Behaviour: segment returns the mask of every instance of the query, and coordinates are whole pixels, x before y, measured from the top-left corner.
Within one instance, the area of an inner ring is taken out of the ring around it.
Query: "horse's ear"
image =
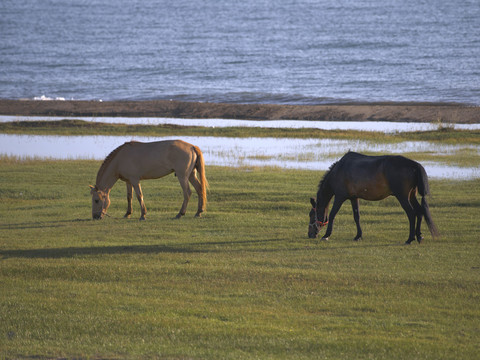
[[[310,198],[310,201],[313,208],[317,207],[316,206],[316,202],[314,198]]]

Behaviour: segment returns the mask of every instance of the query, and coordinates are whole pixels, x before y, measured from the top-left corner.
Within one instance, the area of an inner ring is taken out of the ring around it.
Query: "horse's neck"
[[[96,184],[98,188],[102,190],[107,191],[111,189],[118,179],[116,175],[114,170],[115,168],[114,164],[116,160],[112,160],[107,163],[108,164],[103,164],[99,171],[97,175],[97,179]]]
[[[328,208],[330,202],[334,194],[330,187],[326,182],[319,191],[318,190],[316,202],[317,206],[317,210],[321,208],[324,209],[324,208]]]

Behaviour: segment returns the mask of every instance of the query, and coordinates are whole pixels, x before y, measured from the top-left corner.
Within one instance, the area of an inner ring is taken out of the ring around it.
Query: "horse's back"
[[[368,181],[379,176],[383,172],[384,168],[385,156],[369,156],[353,152],[349,152],[339,161],[336,170],[344,173],[344,176],[352,180],[357,181],[364,179]]]
[[[181,140],[166,140],[162,141],[145,143],[141,142],[133,142],[127,143],[124,149],[117,156],[117,165],[120,175],[125,178],[134,177],[141,179],[149,179],[162,177],[173,172],[178,172],[191,166],[193,154],[192,150],[194,146]]]
[[[345,184],[349,196],[356,196],[368,200],[379,200],[391,195],[396,195],[402,193],[407,193],[418,184],[418,174],[419,164],[412,160],[402,156],[396,155],[387,155],[373,156],[365,155],[353,152],[348,152],[338,163],[335,169],[337,175],[337,179],[344,179],[338,184]]]
[[[391,194],[388,183],[383,171],[383,157],[379,156],[369,156],[353,152],[349,152],[339,160],[333,170],[333,174],[335,178],[333,182],[336,188],[335,193],[343,196],[347,198],[354,198],[356,197],[368,200],[379,200],[383,199]]]
[[[371,156],[353,152],[349,152],[338,162],[340,163],[344,162],[347,168],[349,168],[355,171],[374,173],[381,171],[385,173],[385,175],[391,174],[393,176],[409,175],[411,171],[415,170],[422,166],[415,161],[400,155],[389,155]]]

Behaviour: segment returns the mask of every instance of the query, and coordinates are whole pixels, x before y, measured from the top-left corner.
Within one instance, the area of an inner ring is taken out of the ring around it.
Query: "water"
[[[440,0],[430,1],[408,0],[275,0],[197,0],[154,1],[150,0],[1,0],[0,8],[0,98],[58,98],[84,100],[99,99],[107,100],[130,99],[134,100],[163,99],[221,102],[299,104],[356,101],[417,101],[458,102],[480,105],[480,2],[476,0]]]
[[[443,155],[452,155],[459,151],[466,151],[475,152],[480,155],[480,147],[473,145],[440,145],[424,141],[408,142],[403,142],[396,144],[386,144],[364,141],[324,139],[234,138],[218,137],[187,137],[181,139],[199,146],[204,154],[206,165],[238,167],[247,166],[269,166],[292,169],[327,170],[331,164],[349,150],[360,152],[391,153],[425,153]],[[133,140],[146,142],[173,139],[177,137],[109,136],[68,136],[12,135],[0,134],[0,154],[21,157],[68,159],[93,159],[102,160],[114,149],[125,142]],[[472,179],[480,177],[480,169],[476,167],[463,167],[451,166],[438,162],[423,162],[429,176],[435,178],[462,179]]]

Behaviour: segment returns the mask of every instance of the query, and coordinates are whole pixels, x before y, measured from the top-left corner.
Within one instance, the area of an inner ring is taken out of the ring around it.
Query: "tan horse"
[[[134,189],[141,208],[141,215],[140,220],[144,220],[147,211],[143,200],[143,196],[139,180],[160,178],[175,172],[183,191],[184,199],[182,206],[176,217],[179,218],[185,214],[188,202],[192,192],[189,185],[190,180],[198,195],[198,210],[195,216],[199,217],[206,207],[206,191],[208,184],[206,179],[203,154],[198,147],[180,140],[171,140],[148,143],[134,142],[128,142],[113,150],[106,158],[98,171],[95,186],[90,185],[92,198],[92,219],[102,219],[110,204],[109,193],[119,178],[126,182],[128,207],[125,217],[129,218],[132,212],[132,194]],[[198,170],[199,179],[195,176]]]

